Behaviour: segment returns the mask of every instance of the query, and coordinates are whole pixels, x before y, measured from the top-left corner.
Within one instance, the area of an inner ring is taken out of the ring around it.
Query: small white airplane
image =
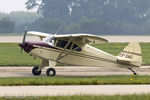
[[[42,69],[47,66],[51,66],[50,67],[46,72],[47,76],[55,76],[56,72],[54,68],[56,65],[56,63],[61,63],[71,65],[84,66],[88,66],[107,67],[118,67],[127,68],[132,71],[135,76],[136,72],[131,68],[134,67],[138,68],[141,66],[142,62],[142,57],[140,45],[136,42],[132,42],[127,45],[118,55],[119,56],[114,56],[91,46],[88,44],[92,44],[108,42],[107,40],[101,37],[95,35],[87,34],[79,34],[59,35],[53,35],[51,34],[38,32],[32,31],[27,32],[27,30],[26,29],[24,35],[23,40],[24,41],[18,45],[27,53],[35,57],[41,58],[43,60],[42,61],[40,66],[35,66],[32,70],[33,75],[37,76],[41,74]],[[38,36],[41,38],[41,42],[35,42],[25,41],[26,35],[27,33],[30,34]]]

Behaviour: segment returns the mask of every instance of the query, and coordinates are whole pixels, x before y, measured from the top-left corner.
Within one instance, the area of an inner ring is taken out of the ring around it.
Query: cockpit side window
[[[72,43],[71,41],[67,47],[67,49],[71,49]]]
[[[67,41],[59,40],[58,41],[56,45],[58,47],[64,48],[67,43]]]
[[[71,49],[75,51],[81,51],[81,49],[78,45],[74,44],[71,42],[70,42],[66,49]],[[67,45],[68,41],[58,40],[56,46],[57,47],[63,48]],[[73,45],[73,46],[72,47],[72,45]]]
[[[42,40],[52,46],[54,46],[54,42],[55,44],[54,40],[54,36],[50,36],[52,35],[49,36],[43,39],[45,40]]]

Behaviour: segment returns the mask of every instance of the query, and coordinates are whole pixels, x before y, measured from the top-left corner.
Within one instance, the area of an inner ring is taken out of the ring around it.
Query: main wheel
[[[49,68],[48,70],[47,68],[46,75],[49,76],[55,76],[56,74],[56,72],[54,68]]]
[[[32,69],[32,74],[36,76],[39,76],[41,73],[41,69],[39,72],[38,69],[40,67],[36,66]]]

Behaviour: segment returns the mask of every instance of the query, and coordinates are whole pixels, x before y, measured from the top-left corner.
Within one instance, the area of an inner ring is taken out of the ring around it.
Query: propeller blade
[[[22,54],[23,48],[21,48],[20,54]]]
[[[25,26],[24,34],[23,38],[22,43],[24,43],[26,39],[27,30],[27,26]],[[22,54],[23,48],[21,48],[20,54]]]
[[[22,43],[24,43],[26,38],[27,30],[27,26],[25,26],[25,29],[23,39]]]

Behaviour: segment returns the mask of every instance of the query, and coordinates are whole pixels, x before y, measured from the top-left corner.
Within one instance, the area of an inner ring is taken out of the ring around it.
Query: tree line
[[[19,13],[21,14],[12,13],[10,14],[10,18],[6,18],[2,19],[10,22],[9,27],[11,27],[13,31],[13,32],[18,33],[22,32],[24,30],[24,26],[27,25],[29,29],[29,30],[42,31],[42,32],[55,33],[60,26],[64,24],[64,26],[59,33],[84,33],[99,34],[110,35],[115,34],[126,35],[149,34],[150,30],[150,0],[28,0],[26,3],[26,8],[30,10],[31,9],[38,8],[37,13],[28,14],[26,13]],[[0,15],[0,20],[1,18],[1,13]],[[15,16],[17,17],[11,17],[13,16],[11,15]],[[0,28],[0,32],[1,34],[1,30]]]
[[[45,32],[52,32],[56,31],[61,24],[65,24],[65,28],[60,32],[69,33],[76,33],[80,32],[96,34],[145,34],[149,34],[150,30],[149,26],[150,18],[150,0],[27,0],[26,5],[27,9],[31,9],[38,8],[37,12],[42,14],[43,18],[36,22],[39,26],[38,28],[34,27],[36,29],[38,29]]]
[[[8,14],[4,13],[0,13],[0,33],[20,33],[24,31],[24,28],[25,26],[30,24],[34,22],[38,19],[42,17],[43,16],[34,12],[25,12],[21,11],[19,12],[12,12]]]

